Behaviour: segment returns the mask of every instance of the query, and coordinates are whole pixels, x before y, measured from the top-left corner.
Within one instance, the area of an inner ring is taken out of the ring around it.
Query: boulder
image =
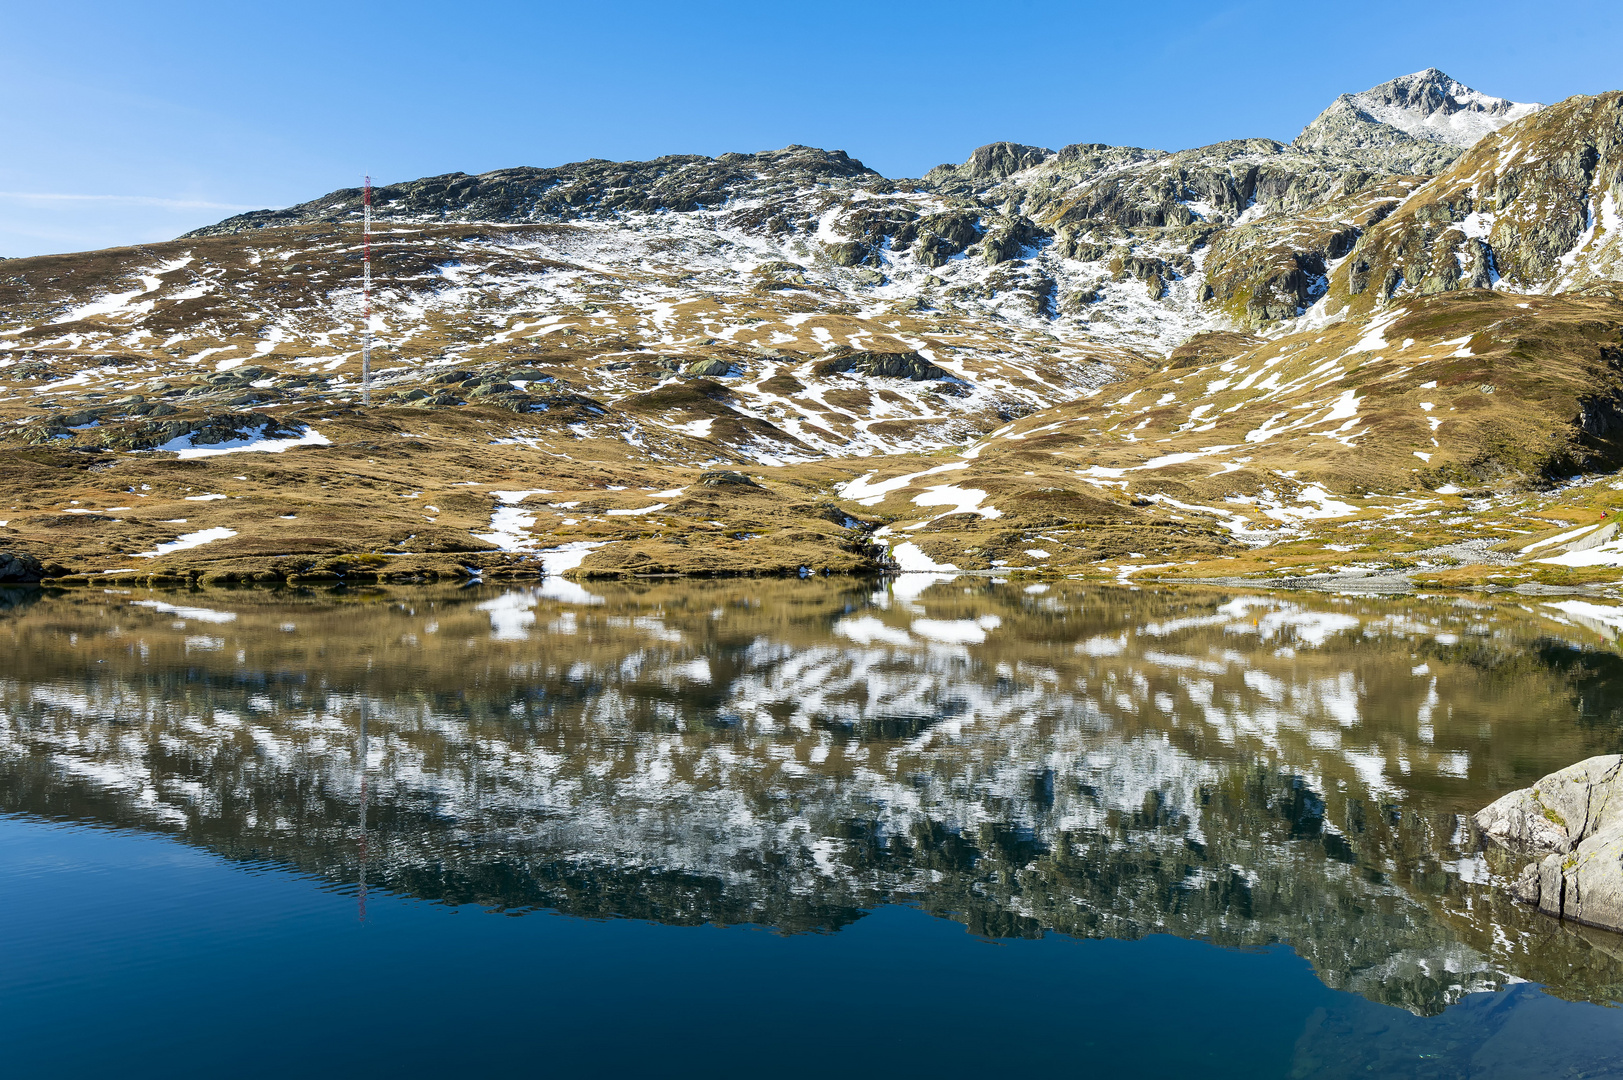
[[[847,373],[919,381],[942,379],[949,376],[946,371],[922,358],[916,351],[896,353],[857,351],[841,354],[818,361],[812,369],[819,376]]]
[[[730,364],[723,360],[710,358],[695,361],[689,364],[683,369],[685,374],[698,377],[723,377],[734,376],[738,374],[737,370]]]
[[[713,470],[703,472],[700,477],[699,483],[704,486],[711,487],[746,487],[755,488],[760,487],[751,478],[744,474],[728,470]]]
[[[861,264],[869,255],[868,247],[858,242],[839,242],[825,245],[825,249],[832,261],[841,266],[852,267]]]
[[[12,584],[39,581],[44,575],[44,569],[39,560],[29,555],[0,551],[0,584]]]
[[[1476,814],[1473,820],[1484,841],[1530,859],[1510,887],[1511,894],[1551,915],[1613,930],[1623,930],[1623,756],[1603,754],[1548,775],[1529,788],[1511,792]]]

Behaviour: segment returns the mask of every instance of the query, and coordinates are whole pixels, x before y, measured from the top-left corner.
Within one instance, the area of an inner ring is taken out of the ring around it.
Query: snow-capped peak
[[[1402,76],[1351,96],[1353,102],[1373,119],[1399,129],[1418,139],[1467,148],[1484,136],[1543,108],[1539,103],[1520,103],[1482,93],[1459,82],[1436,68]]]

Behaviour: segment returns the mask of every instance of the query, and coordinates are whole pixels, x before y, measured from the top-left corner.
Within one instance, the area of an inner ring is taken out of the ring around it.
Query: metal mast
[[[365,310],[365,324],[363,332],[362,363],[362,404],[367,406],[371,405],[371,382],[370,357],[372,340],[370,294],[371,275],[370,268],[371,210],[372,201],[370,177],[366,175],[364,183],[363,210],[363,299]]]

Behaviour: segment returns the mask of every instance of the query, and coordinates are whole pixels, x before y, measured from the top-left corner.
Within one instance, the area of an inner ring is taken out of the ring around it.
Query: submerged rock
[[[1526,864],[1511,887],[1513,895],[1551,915],[1609,929],[1623,930],[1623,755],[1596,756],[1545,777],[1531,787],[1508,794],[1475,815],[1474,822],[1486,841],[1535,860]]]

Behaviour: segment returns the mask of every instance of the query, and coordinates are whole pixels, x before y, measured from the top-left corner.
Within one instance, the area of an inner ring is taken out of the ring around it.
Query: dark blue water
[[[1623,1025],[1616,1010],[1553,1001],[1529,987],[1473,996],[1454,1011],[1498,1016],[1486,1047],[1475,1016],[1462,1033],[1448,1014],[1427,1020],[1327,989],[1288,947],[1236,950],[1161,935],[1135,941],[989,940],[907,906],[882,907],[837,933],[785,935],[750,927],[672,927],[631,920],[508,914],[370,893],[362,919],[359,896],[284,871],[235,863],[162,837],[8,817],[0,820],[0,1061],[12,1076],[278,1076],[308,1074],[595,1076],[893,1076],[897,1074],[1250,1077],[1333,1074],[1513,1076],[1546,1060],[1623,1058]]]
[[[754,928],[664,927],[638,921],[502,914],[371,894],[361,923],[357,899],[291,874],[236,865],[168,839],[7,818],[0,822],[0,999],[0,1058],[15,1075],[276,1075],[357,1071],[403,1074],[760,1076],[891,1075],[918,1070],[968,1076],[1032,1069],[1082,1076],[1143,1072],[1236,1077],[1285,1074],[1306,1019],[1334,997],[1287,948],[1236,952],[1163,936],[1136,941],[989,941],[906,906],[883,907],[836,934],[783,935]]]

